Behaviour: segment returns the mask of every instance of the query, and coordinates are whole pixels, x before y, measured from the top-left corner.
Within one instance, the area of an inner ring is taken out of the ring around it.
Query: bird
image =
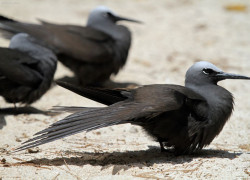
[[[71,112],[71,114],[63,119],[56,122],[45,129],[35,134],[35,137],[23,143],[16,151],[20,151],[37,146],[71,135],[85,131],[87,132],[93,130],[114,125],[129,123],[140,126],[151,136],[160,143],[161,151],[173,151],[175,155],[190,154],[195,153],[211,143],[215,137],[219,134],[232,113],[234,104],[233,95],[227,90],[217,84],[219,81],[227,79],[245,79],[249,81],[250,77],[234,74],[224,72],[220,69],[211,63],[206,61],[200,61],[195,63],[188,69],[186,73],[184,86],[172,84],[154,84],[141,86],[135,89],[113,89],[93,87],[88,87],[80,88],[64,82],[58,82],[59,85],[82,96],[103,104],[108,105],[105,107],[55,107],[56,110],[61,111]]]
[[[90,12],[86,26],[68,25],[62,24],[54,24],[43,21],[39,24],[33,24],[20,22],[0,15],[0,28],[3,32],[3,36],[8,38],[9,37],[16,33],[22,32],[26,33],[39,40],[40,43],[53,51],[61,62],[73,72],[79,84],[83,86],[90,85],[96,85],[97,86],[108,80],[112,74],[117,74],[120,69],[125,65],[131,44],[131,31],[125,26],[117,24],[118,21],[128,21],[137,23],[141,23],[143,22],[119,16],[115,13],[105,6],[98,6]]]
[[[43,96],[50,87],[53,80],[54,75],[57,65],[57,58],[55,54],[50,50],[38,44],[36,39],[27,34],[23,33],[18,33],[11,38],[10,43],[8,48],[0,47],[0,94],[7,102],[12,103],[20,103],[28,105],[34,102]]]

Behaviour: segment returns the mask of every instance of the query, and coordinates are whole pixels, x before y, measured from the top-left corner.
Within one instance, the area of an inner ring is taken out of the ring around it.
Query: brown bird
[[[59,121],[53,124],[49,127],[35,134],[35,137],[27,141],[20,147],[15,150],[18,151],[44,144],[64,137],[84,131],[89,131],[117,124],[129,123],[141,126],[153,137],[160,143],[161,149],[163,151],[171,146],[176,154],[188,154],[201,149],[205,146],[209,145],[212,141],[221,131],[231,114],[233,109],[233,97],[231,93],[222,87],[217,85],[218,82],[225,79],[250,79],[249,77],[234,74],[226,73],[209,62],[202,61],[196,63],[190,67],[186,74],[185,86],[164,84],[148,85],[130,90],[117,90],[94,88],[84,88],[80,89],[65,83],[60,82],[58,84],[74,92],[98,102],[108,105],[107,107],[94,107],[90,108],[82,107],[57,107],[56,109],[60,111],[69,111],[74,113]]]
[[[83,85],[97,85],[109,79],[112,74],[117,74],[119,70],[123,67],[126,62],[131,42],[131,33],[128,28],[122,25],[117,25],[116,23],[121,20],[139,23],[141,22],[134,20],[118,16],[108,8],[103,6],[99,6],[91,11],[89,15],[86,27],[73,25],[59,25],[41,21],[41,24],[34,24],[18,22],[14,20],[0,15],[0,27],[4,32],[5,37],[10,37],[14,34],[21,32],[25,32],[35,38],[44,46],[50,49],[57,55],[59,60],[66,66],[73,71],[79,82]]]

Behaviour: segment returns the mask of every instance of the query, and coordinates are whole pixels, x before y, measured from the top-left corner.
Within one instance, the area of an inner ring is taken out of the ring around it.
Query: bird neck
[[[231,114],[233,109],[233,105],[234,103],[232,94],[224,88],[215,84],[210,84],[208,85],[202,85],[198,86],[194,85],[189,85],[185,86],[193,90],[199,94],[206,99],[209,108],[208,119],[214,121],[211,123],[215,123],[219,121],[223,124],[227,121]]]
[[[203,130],[203,135],[204,143],[202,144],[206,145],[210,144],[215,137],[220,133],[231,114],[233,109],[233,97],[231,93],[222,87],[219,86],[214,84],[213,85],[209,84],[210,85],[196,86],[185,86],[189,88],[190,88],[201,95],[201,96],[205,98],[208,106],[206,121],[206,123]]]
[[[107,23],[96,23],[94,24],[88,23],[87,26],[105,33],[112,37],[113,39],[118,40],[122,39],[123,38],[123,34],[120,30],[120,25],[116,25],[115,23],[111,22]]]

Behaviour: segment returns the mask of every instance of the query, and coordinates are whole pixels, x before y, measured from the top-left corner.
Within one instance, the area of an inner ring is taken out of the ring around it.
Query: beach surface
[[[248,179],[250,174],[250,137],[249,133],[250,123],[250,81],[236,80],[229,80],[218,83],[233,93],[235,102],[234,112],[222,131],[209,146],[194,155],[176,156],[170,153],[161,153],[159,145],[139,127],[128,124],[109,127],[100,129],[86,133],[81,133],[34,148],[29,151],[23,151],[16,153],[10,153],[14,148],[30,138],[37,132],[47,127],[51,124],[65,117],[68,114],[61,114],[53,116],[39,115],[0,115],[0,179],[4,180],[11,179],[97,179],[181,179]],[[250,1],[246,0],[235,1],[231,0],[212,1],[208,0],[181,0],[177,1],[167,0],[94,0],[90,1],[84,0],[42,0],[0,0],[0,13],[4,15],[24,22],[39,23],[38,19],[56,23],[85,25],[88,13],[98,5],[106,5],[119,15],[141,20],[145,24],[138,24],[126,22],[120,23],[129,27],[133,34],[133,40],[126,66],[112,79],[117,82],[134,82],[142,85],[149,84],[184,84],[185,72],[194,62],[202,60],[210,61],[220,68],[227,72],[235,73],[250,76]],[[54,106],[104,106],[82,97],[55,85],[40,99],[31,106],[44,110],[47,110]],[[72,75],[70,71],[59,63],[56,71],[55,79],[68,75]],[[8,104],[0,96],[0,108],[13,107],[13,104]],[[0,39],[0,46],[7,47],[9,40]]]

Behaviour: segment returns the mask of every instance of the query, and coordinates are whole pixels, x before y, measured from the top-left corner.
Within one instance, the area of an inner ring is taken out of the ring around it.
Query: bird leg
[[[160,145],[161,151],[162,152],[168,152],[168,150],[164,148],[163,141],[160,139],[158,139]]]

